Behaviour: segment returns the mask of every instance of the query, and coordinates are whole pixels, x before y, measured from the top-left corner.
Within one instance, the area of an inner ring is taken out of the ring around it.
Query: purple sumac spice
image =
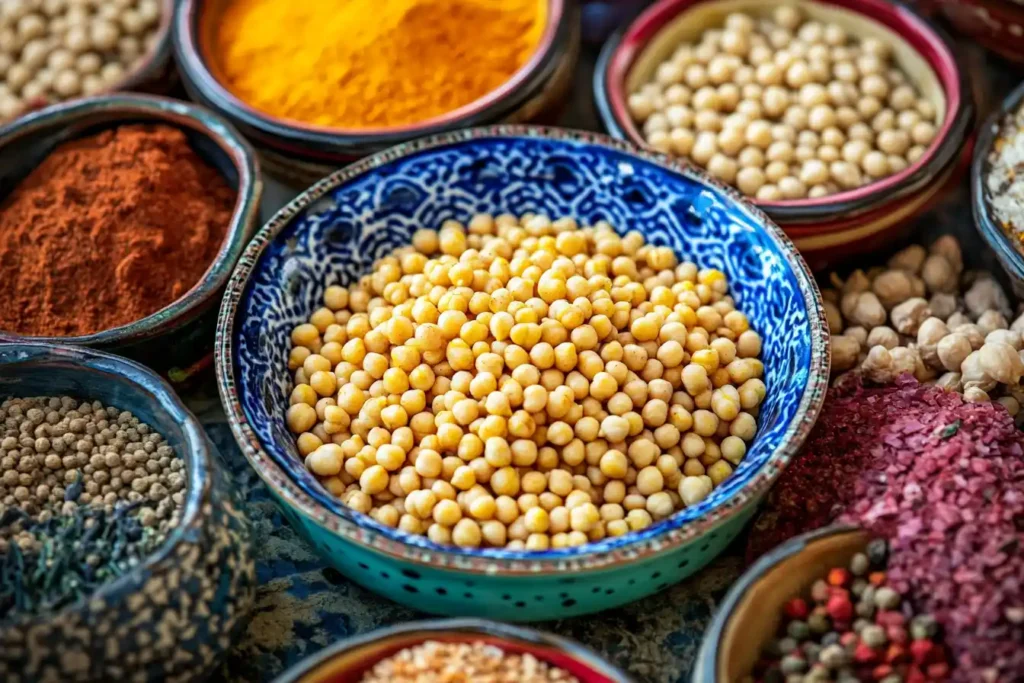
[[[991,403],[965,403],[961,395],[918,383],[908,374],[889,387],[865,388],[855,376],[833,389],[803,452],[780,477],[755,525],[747,551],[751,559],[789,537],[834,522],[855,523],[890,541],[889,581],[894,588],[908,596],[917,608],[935,615],[944,628],[955,662],[952,681],[1024,681],[1024,437],[1002,405]]]

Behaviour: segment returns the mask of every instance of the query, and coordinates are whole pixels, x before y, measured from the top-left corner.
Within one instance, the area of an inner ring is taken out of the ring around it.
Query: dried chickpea
[[[756,414],[765,394],[760,338],[735,306],[724,273],[678,261],[670,248],[645,244],[639,232],[620,236],[605,223],[581,227],[569,219],[479,215],[465,225],[448,220],[439,230],[417,231],[411,247],[378,261],[372,274],[347,287],[331,285],[309,322],[293,329],[289,366],[297,380],[284,418],[309,469],[348,506],[390,526],[447,544],[531,549],[575,546],[645,527],[702,497],[730,475],[756,433]],[[751,111],[741,115],[756,124],[733,142],[735,119],[708,158],[736,165],[728,153],[767,148],[776,142],[774,125]],[[678,106],[721,108],[741,93],[709,87],[732,67],[719,60],[713,79],[708,68]],[[758,92],[767,111],[783,91]],[[805,166],[815,182],[826,166]],[[661,124],[652,110],[647,119],[653,134]],[[838,143],[839,130],[821,133]],[[747,151],[748,161],[766,161]],[[783,129],[779,138],[796,139]]]

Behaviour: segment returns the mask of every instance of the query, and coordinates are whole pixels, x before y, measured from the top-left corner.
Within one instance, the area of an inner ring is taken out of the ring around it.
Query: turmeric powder
[[[250,106],[274,117],[326,127],[354,129],[408,125],[434,118],[473,102],[502,85],[532,57],[545,27],[545,0],[232,0],[225,8],[215,34],[216,64],[227,88]]]

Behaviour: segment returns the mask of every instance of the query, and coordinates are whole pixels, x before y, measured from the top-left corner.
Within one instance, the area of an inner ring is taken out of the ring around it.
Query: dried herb
[[[919,384],[906,375],[893,386],[866,389],[854,378],[833,389],[803,452],[779,479],[752,533],[748,553],[752,558],[792,535],[838,521],[858,524],[890,542],[889,580],[892,586],[941,622],[955,660],[952,681],[1017,681],[1024,668],[1024,457],[1024,437],[1004,408],[994,403],[965,403],[962,395]]]
[[[90,594],[105,583],[124,574],[157,548],[163,536],[153,529],[144,527],[136,514],[140,502],[119,505],[111,515],[101,508],[80,505],[69,515],[54,516],[42,522],[29,521],[17,537],[26,544],[24,549],[15,538],[8,542],[0,558],[0,622],[24,615],[56,611]],[[5,523],[24,522],[28,517],[11,507],[0,516],[0,529]]]

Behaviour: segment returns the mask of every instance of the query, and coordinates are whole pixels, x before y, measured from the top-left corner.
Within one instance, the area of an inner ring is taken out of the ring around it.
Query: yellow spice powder
[[[272,116],[315,125],[355,129],[407,125],[433,118],[475,101],[505,83],[533,55],[545,26],[545,0],[233,0],[225,9],[215,33],[218,66],[229,90],[253,107]]]

